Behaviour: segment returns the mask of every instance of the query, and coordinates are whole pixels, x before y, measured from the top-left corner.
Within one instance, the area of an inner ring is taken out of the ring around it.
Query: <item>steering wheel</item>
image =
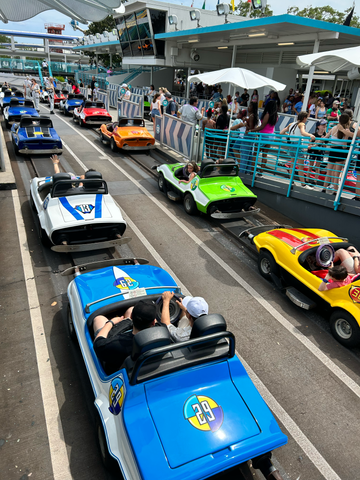
[[[177,296],[173,295],[175,296],[170,300],[169,308],[170,314],[170,322],[173,324],[179,319],[181,314],[181,310],[179,306],[176,302],[176,300],[181,300],[179,299],[184,297],[182,296]],[[163,304],[163,301],[161,295],[156,301],[156,318],[160,323],[161,321],[161,316]]]
[[[329,244],[325,244],[327,245],[322,245],[317,248],[316,255],[316,262],[321,266],[325,268],[328,268],[331,264],[333,262],[335,253],[334,248]]]

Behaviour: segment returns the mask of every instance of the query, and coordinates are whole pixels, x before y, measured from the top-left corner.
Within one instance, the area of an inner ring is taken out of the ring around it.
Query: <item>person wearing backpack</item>
[[[171,92],[170,94],[169,92],[165,94],[165,97],[168,102],[168,104],[165,110],[165,113],[173,116],[177,116],[177,112],[178,108],[176,103],[172,98]]]

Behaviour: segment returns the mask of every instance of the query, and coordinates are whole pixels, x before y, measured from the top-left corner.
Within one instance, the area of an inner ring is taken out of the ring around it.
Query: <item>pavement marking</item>
[[[360,386],[348,375],[330,359],[324,353],[293,325],[280,313],[231,267],[206,245],[186,226],[157,199],[141,184],[114,161],[110,156],[106,155],[108,161],[135,185],[176,224],[201,248],[220,266],[269,313],[290,333],[305,347],[326,367],[360,399]],[[66,124],[104,156],[104,151],[102,150],[84,135],[63,119],[60,119]]]
[[[29,307],[29,312],[33,334],[42,400],[44,409],[45,421],[49,444],[52,468],[54,480],[67,480],[72,477],[70,470],[69,461],[66,448],[55,388],[55,384],[49,359],[49,353],[44,332],[44,328],[31,258],[27,241],[25,226],[22,215],[18,191],[12,189],[12,194],[17,228],[22,262]]]
[[[79,158],[71,149],[62,139],[62,143],[63,145],[76,160],[84,171],[87,171],[88,169],[85,165]]]
[[[323,476],[327,480],[341,480],[341,479],[302,431],[286,411],[277,401],[260,379],[236,350],[236,354],[246,369],[251,379],[269,407],[278,418],[296,442]],[[157,261],[161,267],[171,274],[186,295],[192,295],[186,287],[176,276],[168,264],[164,260],[122,208],[124,216],[127,222],[139,239]],[[75,155],[75,160],[78,160]]]

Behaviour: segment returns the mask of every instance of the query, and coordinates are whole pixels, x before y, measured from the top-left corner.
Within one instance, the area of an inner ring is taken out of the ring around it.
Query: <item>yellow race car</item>
[[[302,308],[307,309],[318,307],[329,315],[332,334],[340,343],[347,347],[353,347],[360,344],[360,275],[353,276],[351,281],[348,285],[323,291],[318,290],[321,283],[333,261],[335,252],[340,248],[347,249],[354,246],[345,238],[339,237],[329,231],[321,229],[277,228],[256,234],[254,230],[247,231],[248,238],[255,244],[259,254],[258,259],[259,271],[264,278],[273,280],[278,287],[286,290],[286,295],[297,305]]]

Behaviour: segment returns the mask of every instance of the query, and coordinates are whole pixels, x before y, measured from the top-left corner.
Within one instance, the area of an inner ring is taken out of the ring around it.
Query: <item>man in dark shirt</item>
[[[169,92],[165,94],[165,97],[168,102],[168,104],[165,110],[165,113],[174,116],[176,116],[177,112],[178,109],[176,104],[172,98],[172,96],[170,92]]]
[[[243,106],[247,107],[250,96],[249,97],[248,90],[246,89],[244,89],[244,93],[241,96],[241,106]]]
[[[116,372],[120,369],[124,361],[132,353],[133,337],[140,331],[155,325],[156,321],[156,307],[154,303],[148,300],[142,300],[136,304],[131,313],[128,311],[124,312],[132,318],[116,317],[109,320],[101,314],[95,317],[93,326],[95,338],[94,343],[94,350],[99,360],[106,363],[106,373],[109,374]]]

